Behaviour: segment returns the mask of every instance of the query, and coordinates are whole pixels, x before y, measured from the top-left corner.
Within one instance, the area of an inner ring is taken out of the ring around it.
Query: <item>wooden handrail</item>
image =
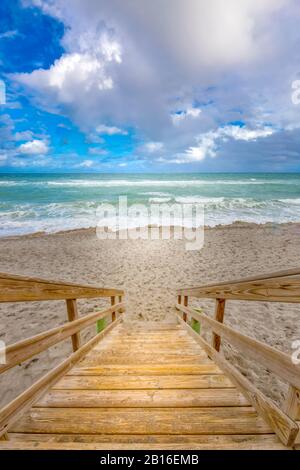
[[[55,383],[95,345],[104,336],[116,325],[121,321],[121,317],[106,327],[103,331],[99,333],[73,353],[60,364],[41,378],[30,387],[3,408],[0,411],[0,437],[6,433],[10,427],[18,418]]]
[[[242,352],[248,353],[250,357],[258,361],[263,366],[271,370],[280,377],[296,387],[300,387],[300,366],[292,363],[290,356],[274,348],[243,334],[236,331],[232,328],[216,321],[201,312],[198,312],[193,309],[177,304],[176,308],[196,319],[202,321],[217,333],[226,339],[239,349]]]
[[[21,363],[69,337],[72,338],[73,354],[35,383],[1,410],[0,411],[0,438],[5,435],[8,427],[54,383],[85,354],[110,330],[121,321],[121,317],[116,320],[116,313],[123,313],[125,304],[121,301],[124,294],[123,290],[103,288],[82,285],[14,275],[4,273],[0,273],[0,302],[20,302],[31,301],[66,300],[68,318],[69,322],[14,344],[6,348],[6,363],[0,366],[1,373]],[[105,297],[111,298],[111,306],[105,310],[98,312],[94,312],[78,319],[77,305],[76,300],[80,298],[96,298]],[[80,342],[80,331],[92,324],[110,314],[112,315],[112,323],[82,346]],[[120,301],[117,305],[115,301],[117,296]]]
[[[0,365],[0,374],[34,356],[71,336],[108,315],[114,313],[120,309],[124,308],[124,303],[119,303],[110,307],[103,311],[98,312],[94,312],[78,319],[64,324],[58,327],[56,327],[27,339],[16,343],[6,348],[6,364]]]
[[[300,268],[263,275],[262,276],[250,277],[242,279],[210,284],[196,287],[182,288],[176,291],[178,296],[189,296],[201,298],[207,298],[239,300],[290,302],[296,303],[300,302]]]
[[[179,321],[183,326],[195,339],[215,362],[229,377],[236,385],[253,406],[254,406],[259,414],[269,423],[271,427],[285,445],[290,446],[294,443],[299,431],[299,428],[296,422],[280,409],[273,401],[268,398],[259,390],[231,364],[226,360],[222,354],[217,351],[210,345],[197,333],[178,315],[177,316]]]
[[[277,271],[275,272],[252,276],[242,278],[219,282],[215,282],[199,286],[199,287],[210,288],[208,287],[221,286],[230,284],[232,285],[237,284],[243,282],[249,282],[263,280],[271,279],[275,279],[279,277],[287,277],[300,275],[300,268],[293,268],[293,269]],[[194,289],[196,287],[187,287],[181,288],[176,291],[180,292],[186,290]]]
[[[215,285],[208,287],[201,287],[179,290],[177,294],[201,298],[211,298],[216,299],[218,298],[234,300],[262,301],[277,302],[300,303],[300,276],[294,276],[290,277],[281,277],[248,282],[231,283],[219,285]]]
[[[101,288],[94,286],[76,284],[28,277],[15,275],[4,273],[0,273],[0,302],[42,301],[49,300],[60,300],[86,298],[93,298],[119,296],[123,296],[125,291],[111,288]]]
[[[300,431],[298,425],[294,420],[300,419],[300,366],[294,364],[288,355],[254,339],[240,333],[228,326],[223,325],[226,299],[235,300],[300,303],[300,268],[293,269],[236,280],[210,284],[197,287],[179,289],[176,293],[178,300],[176,307],[183,314],[180,320],[184,325],[197,339],[209,355],[213,359],[226,371],[231,374],[244,393],[257,409],[260,414],[270,422],[274,430],[285,444],[290,445],[295,441],[296,436],[300,443]],[[286,414],[270,405],[270,401],[259,392],[253,389],[253,385],[237,372],[235,368],[219,355],[222,336],[228,341],[272,371],[280,377],[288,382],[289,388],[285,408]],[[182,296],[186,299],[190,296],[198,298],[210,298],[216,301],[214,320],[203,313],[187,307],[188,300],[182,306]],[[200,320],[212,329],[212,344],[210,345],[198,334],[193,331],[187,323],[188,317]],[[295,430],[291,425],[291,422],[295,423]],[[295,433],[296,427],[299,430]]]

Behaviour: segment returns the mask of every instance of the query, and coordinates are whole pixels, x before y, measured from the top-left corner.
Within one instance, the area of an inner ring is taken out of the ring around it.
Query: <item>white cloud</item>
[[[25,131],[15,132],[14,137],[16,141],[29,140],[33,138],[33,132],[29,130]]]
[[[101,91],[113,88],[113,81],[111,77],[106,74],[104,64],[101,60],[88,54],[72,53],[74,54],[65,54],[52,65],[49,70],[38,69],[30,73],[23,73],[15,76],[19,82],[41,91],[47,92],[54,96],[58,103],[76,103],[79,95],[76,96],[77,93],[86,93],[96,89]]]
[[[124,130],[114,126],[109,126],[105,125],[101,124],[103,125],[98,125],[96,128],[96,132],[103,135],[114,135],[118,134],[123,135],[127,135],[128,133],[128,132]]]
[[[89,0],[74,0],[70,10],[68,0],[31,0],[32,3],[76,28],[78,34],[78,22],[94,24],[101,20],[125,34],[131,34],[133,41],[137,41],[138,48],[148,46],[150,41],[164,53],[168,54],[167,60],[179,63],[183,68],[207,65],[219,65],[235,64],[239,62],[247,62],[257,56],[263,56],[266,46],[266,32],[258,28],[270,15],[289,3],[289,0],[244,0],[239,2],[235,0],[209,0],[172,0],[172,11],[168,0],[132,0],[128,2],[121,0]]]
[[[88,151],[90,155],[98,155],[100,156],[107,155],[107,150],[100,148],[94,147],[90,147]]]
[[[269,137],[278,130],[299,127],[299,109],[290,102],[290,82],[299,71],[299,31],[300,9],[298,0],[172,0],[172,9],[169,0],[129,0],[72,0],[72,9],[68,0],[22,0],[28,4],[34,4],[64,23],[65,31],[62,43],[64,54],[47,70],[36,70],[31,73],[13,75],[16,81],[31,88],[36,103],[48,109],[63,113],[84,131],[89,142],[104,143],[100,135],[113,135],[126,133],[121,129],[134,129],[139,140],[143,139],[147,160],[157,157],[155,147],[151,153],[151,142],[160,142],[164,147],[164,159],[179,162],[198,162],[220,153],[220,147],[227,145],[225,141],[255,145],[255,141]],[[244,127],[227,125],[240,120],[246,123]],[[271,123],[270,127],[264,127],[265,122]]]
[[[230,126],[226,126],[218,131],[221,137],[222,135],[234,138],[236,140],[240,140],[249,141],[270,136],[274,133],[274,129],[270,127],[265,127],[257,129],[251,129],[244,127],[236,126],[232,125]]]
[[[142,146],[142,150],[146,151],[148,153],[154,153],[162,150],[164,146],[165,145],[161,142],[147,142]]]
[[[185,110],[171,114],[171,118],[173,122],[174,125],[178,124],[183,121],[187,118],[192,118],[194,119],[199,117],[201,113],[201,109],[196,107],[190,107]]]
[[[230,125],[219,128],[214,131],[210,131],[197,137],[197,146],[191,146],[182,153],[178,154],[176,158],[170,160],[170,162],[179,164],[186,163],[203,161],[205,158],[209,157],[213,158],[217,156],[217,151],[220,140],[226,140],[230,138],[239,141],[254,141],[260,138],[265,138],[270,136],[273,134],[274,130],[269,127],[255,129],[251,129],[234,125]]]
[[[102,144],[106,141],[103,138],[98,135],[94,133],[89,133],[86,137],[87,142],[93,144]]]
[[[84,160],[84,161],[77,165],[74,166],[77,168],[91,168],[93,166],[95,162],[92,160]]]
[[[285,6],[291,0],[244,0],[240,2],[233,0],[172,0],[172,9],[170,14],[170,2],[166,0],[132,0],[128,2],[121,0],[74,0],[70,9],[68,0],[26,0],[25,4],[33,4],[62,21],[66,27],[62,42],[66,52],[47,70],[40,69],[27,74],[14,74],[16,80],[38,91],[40,102],[49,107],[64,104],[65,112],[82,128],[92,128],[95,122],[108,121],[139,128],[149,138],[159,140],[159,132],[170,123],[170,112],[174,107],[174,98],[183,93],[193,101],[194,87],[207,86],[213,77],[218,83],[218,76],[231,67],[234,72],[242,69],[235,66],[248,66],[261,58],[267,58],[275,47],[272,35],[274,30],[266,27],[280,7]],[[199,117],[199,109],[191,107],[176,119]]]
[[[8,158],[6,154],[0,154],[0,166],[3,166],[7,163],[8,159]]]
[[[0,34],[0,39],[10,39],[15,37],[20,33],[16,30],[9,30],[5,32]]]
[[[18,149],[19,153],[29,155],[42,155],[46,154],[49,150],[49,146],[48,145],[45,141],[39,140],[33,140],[31,141],[30,141],[20,145]]]

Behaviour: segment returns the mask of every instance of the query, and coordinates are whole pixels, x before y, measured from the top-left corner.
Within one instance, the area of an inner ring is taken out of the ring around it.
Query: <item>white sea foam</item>
[[[203,205],[205,210],[205,224],[211,226],[219,224],[230,224],[236,221],[266,223],[300,222],[300,180],[298,176],[279,177],[242,177],[237,178],[233,175],[229,178],[220,176],[208,179],[200,177],[191,180],[187,175],[162,180],[158,178],[121,176],[116,178],[110,177],[65,177],[59,176],[56,180],[54,176],[31,177],[0,178],[1,195],[0,210],[0,235],[10,235],[42,231],[50,232],[95,226],[100,222],[96,218],[96,211],[99,204],[106,202],[117,204],[119,194],[128,194],[128,205],[135,203],[192,204]],[[136,221],[131,217],[130,223],[133,227]],[[150,221],[155,223],[160,221]]]
[[[214,180],[198,179],[176,180],[171,179],[167,180],[163,180],[159,179],[155,180],[149,179],[138,180],[126,179],[78,179],[70,180],[64,179],[56,181],[30,180],[13,180],[15,181],[4,180],[0,181],[0,186],[30,186],[79,187],[128,187],[142,187],[153,186],[186,187],[188,186],[223,185],[294,185],[300,187],[300,180],[277,180],[263,179],[259,180],[252,178],[249,179],[231,180]]]

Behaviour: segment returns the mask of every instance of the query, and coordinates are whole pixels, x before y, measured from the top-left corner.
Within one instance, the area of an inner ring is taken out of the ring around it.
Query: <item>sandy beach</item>
[[[201,251],[186,251],[184,240],[97,240],[95,229],[78,230],[53,234],[41,234],[0,239],[0,270],[6,272],[124,289],[126,293],[126,312],[123,319],[127,322],[138,321],[157,321],[170,322],[175,321],[175,289],[185,286],[193,286],[271,272],[299,266],[300,253],[300,224],[262,225],[236,223],[231,225],[205,229],[205,245]],[[299,306],[290,304],[232,301],[227,304],[225,322],[240,331],[263,341],[285,352],[290,353],[292,341],[300,338]],[[66,322],[65,305],[63,301],[52,302],[38,302],[0,305],[0,339],[10,344]],[[66,341],[26,363],[7,372],[1,379],[1,404],[6,403],[61,360],[67,353],[71,352],[70,341]],[[258,364],[241,357],[230,347],[224,344],[224,354],[262,390],[278,402],[283,402],[287,387]],[[108,300],[79,300],[79,314],[83,315],[107,305]],[[199,299],[191,301],[192,305],[202,306],[208,314],[213,315],[214,305],[212,301]],[[85,332],[85,339],[95,332],[93,328]]]

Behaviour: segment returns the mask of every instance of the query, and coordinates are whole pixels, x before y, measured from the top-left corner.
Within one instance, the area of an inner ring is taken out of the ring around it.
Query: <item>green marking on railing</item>
[[[97,332],[98,333],[99,333],[105,328],[106,324],[106,318],[103,318],[101,319],[96,322]]]
[[[201,328],[200,322],[199,321],[194,319],[193,317],[191,320],[191,328],[196,332],[199,334],[200,334]]]
[[[201,329],[201,325],[200,321],[195,319],[196,318],[191,318],[191,320],[190,325],[193,330],[199,334],[200,334]],[[202,312],[202,308],[195,308],[194,310],[200,313]]]

